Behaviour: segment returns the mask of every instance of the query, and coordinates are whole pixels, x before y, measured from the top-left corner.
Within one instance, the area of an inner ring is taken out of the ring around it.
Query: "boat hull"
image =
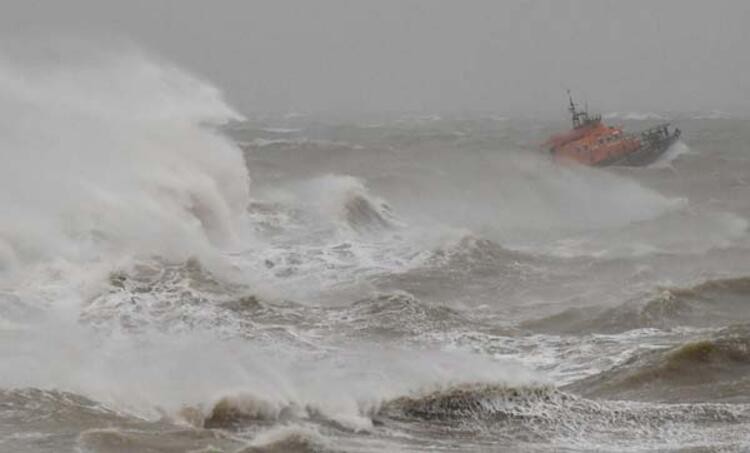
[[[641,147],[637,150],[622,156],[616,156],[596,163],[594,166],[602,167],[607,166],[626,166],[633,167],[646,166],[651,164],[658,160],[679,138],[679,134],[675,133],[651,142],[643,143]]]

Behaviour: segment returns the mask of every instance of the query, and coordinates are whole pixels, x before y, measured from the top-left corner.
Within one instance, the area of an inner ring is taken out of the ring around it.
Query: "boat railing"
[[[647,140],[658,140],[666,138],[670,136],[669,129],[670,123],[664,123],[639,132],[641,137]]]

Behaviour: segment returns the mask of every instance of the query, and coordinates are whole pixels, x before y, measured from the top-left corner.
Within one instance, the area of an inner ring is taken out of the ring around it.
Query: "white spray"
[[[0,267],[5,273],[52,258],[86,263],[109,254],[149,254],[178,259],[205,252],[214,246],[230,244],[238,234],[248,198],[248,176],[239,150],[208,126],[239,117],[222,99],[219,91],[170,65],[156,63],[137,53],[116,56],[99,54],[73,65],[20,65],[0,56],[0,179],[4,184],[0,196]]]

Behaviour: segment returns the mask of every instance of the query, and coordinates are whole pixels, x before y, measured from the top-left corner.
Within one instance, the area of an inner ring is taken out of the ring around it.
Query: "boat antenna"
[[[576,128],[580,126],[580,113],[576,111],[576,106],[573,100],[570,90],[566,90],[569,97],[569,107],[568,109],[571,114],[573,127]]]

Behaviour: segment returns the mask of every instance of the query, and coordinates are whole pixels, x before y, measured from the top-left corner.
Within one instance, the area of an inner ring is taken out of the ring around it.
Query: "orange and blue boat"
[[[603,123],[601,115],[590,115],[586,109],[580,111],[569,95],[570,104],[568,109],[572,117],[572,129],[567,132],[552,136],[545,144],[553,156],[557,159],[576,162],[592,166],[644,166],[653,163],[679,139],[681,132],[677,127],[670,131],[670,124],[666,123],[635,133],[626,133],[621,128],[609,126]]]

